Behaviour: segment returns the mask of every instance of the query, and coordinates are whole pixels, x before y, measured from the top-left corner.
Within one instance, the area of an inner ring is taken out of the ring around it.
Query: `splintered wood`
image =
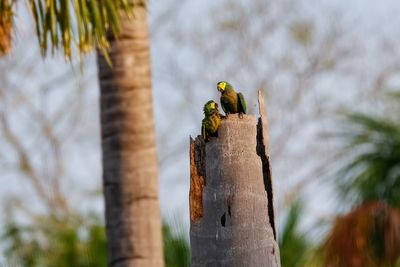
[[[196,141],[190,138],[190,190],[189,195],[190,217],[190,222],[193,223],[197,219],[201,218],[203,215],[203,189],[205,184],[205,180],[203,175],[204,171],[202,169],[202,157],[203,151],[202,146],[202,140],[196,137]]]

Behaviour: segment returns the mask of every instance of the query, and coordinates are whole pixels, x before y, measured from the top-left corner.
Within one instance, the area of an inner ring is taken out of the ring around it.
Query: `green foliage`
[[[114,35],[120,34],[120,14],[119,9],[122,8],[127,12],[131,12],[131,7],[128,0],[119,0],[115,1],[107,0],[103,1],[87,0],[30,0],[31,9],[36,25],[36,32],[43,55],[47,50],[49,38],[53,49],[62,46],[64,49],[64,54],[66,58],[70,58],[71,54],[71,41],[77,44],[80,52],[85,53],[96,47],[104,54],[106,54],[109,44],[106,37],[107,30],[111,30]]]
[[[107,261],[106,256],[106,241],[103,227],[100,223],[98,218],[91,216],[83,217],[76,215],[72,215],[67,218],[58,218],[54,216],[46,216],[36,217],[34,223],[29,226],[22,226],[13,221],[8,221],[5,227],[5,232],[2,239],[8,244],[5,254],[11,261],[16,262],[20,265],[28,267],[41,266],[51,266],[66,267],[70,266],[83,267],[96,267],[106,266]]]
[[[190,250],[189,245],[186,239],[183,234],[174,235],[171,228],[168,224],[164,223],[163,227],[164,249],[164,255],[165,259],[166,267],[185,267],[190,265]]]
[[[299,233],[298,226],[302,212],[302,205],[300,201],[292,203],[286,219],[282,228],[281,236],[279,239],[281,262],[282,267],[289,267],[304,266],[304,262],[306,259],[307,253],[311,246],[311,245],[305,237],[305,236]]]
[[[28,2],[34,19],[38,41],[43,55],[48,51],[49,42],[53,51],[62,47],[64,51],[64,55],[68,60],[71,56],[72,45],[76,45],[80,53],[86,53],[96,48],[106,56],[109,48],[109,43],[106,37],[107,31],[111,31],[113,35],[117,36],[120,31],[120,24],[121,14],[120,9],[124,10],[129,16],[132,16],[133,7],[129,0],[106,0],[102,1],[90,0],[29,0]],[[0,18],[10,18],[11,5],[14,5],[17,1],[5,0],[8,5],[3,4],[2,0],[0,6]],[[4,28],[10,32],[11,24],[7,22],[11,19],[7,19],[5,28],[0,21],[0,40],[4,37],[2,31]]]
[[[351,124],[347,131],[342,134],[347,143],[347,149],[352,152],[352,159],[340,170],[338,182],[340,192],[347,197],[351,197],[356,196],[356,202],[363,202],[371,200],[377,200],[384,201],[390,205],[395,206],[400,206],[400,123],[387,117],[374,117],[358,113],[348,115],[348,120]]]
[[[66,267],[98,267],[107,266],[107,261],[106,240],[104,227],[98,217],[93,215],[79,215],[75,214],[67,217],[59,218],[55,216],[41,216],[35,217],[32,224],[28,226],[22,226],[16,222],[10,219],[6,224],[2,240],[6,246],[5,256],[11,262],[15,262],[16,266],[35,267],[49,266]],[[166,267],[178,267],[189,266],[189,246],[187,241],[183,235],[174,235],[169,225],[164,224],[163,228],[165,257]]]

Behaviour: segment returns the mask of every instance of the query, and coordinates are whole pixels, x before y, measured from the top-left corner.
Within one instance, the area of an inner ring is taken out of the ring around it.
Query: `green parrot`
[[[203,140],[207,141],[210,137],[214,137],[218,135],[218,129],[221,123],[221,121],[223,117],[219,112],[218,108],[218,104],[216,103],[212,100],[210,100],[205,104],[203,109],[205,118],[202,121],[202,136]]]
[[[247,110],[247,106],[246,102],[242,93],[237,93],[234,89],[232,85],[225,81],[222,81],[217,83],[217,88],[220,93],[221,91],[221,96],[220,100],[222,108],[227,115],[231,113],[239,113],[239,116],[242,117],[242,114],[246,114]]]

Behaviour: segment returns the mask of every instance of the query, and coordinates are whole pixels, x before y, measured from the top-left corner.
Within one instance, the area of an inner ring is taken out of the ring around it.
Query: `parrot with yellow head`
[[[241,116],[247,112],[247,104],[244,97],[242,93],[237,93],[231,84],[225,81],[222,81],[217,83],[217,88],[220,93],[221,93],[221,97],[220,100],[222,108],[227,115],[230,114],[239,113],[240,118]]]
[[[218,104],[216,103],[212,100],[210,100],[205,104],[203,109],[204,113],[204,118],[202,121],[202,136],[203,140],[208,141],[209,137],[214,137],[218,135],[218,129],[221,123],[222,117],[223,117],[219,112],[218,108]]]

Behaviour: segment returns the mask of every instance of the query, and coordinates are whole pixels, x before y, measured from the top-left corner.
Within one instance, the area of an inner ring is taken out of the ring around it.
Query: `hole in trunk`
[[[224,228],[225,227],[226,219],[226,213],[224,213],[221,217],[221,224]]]

